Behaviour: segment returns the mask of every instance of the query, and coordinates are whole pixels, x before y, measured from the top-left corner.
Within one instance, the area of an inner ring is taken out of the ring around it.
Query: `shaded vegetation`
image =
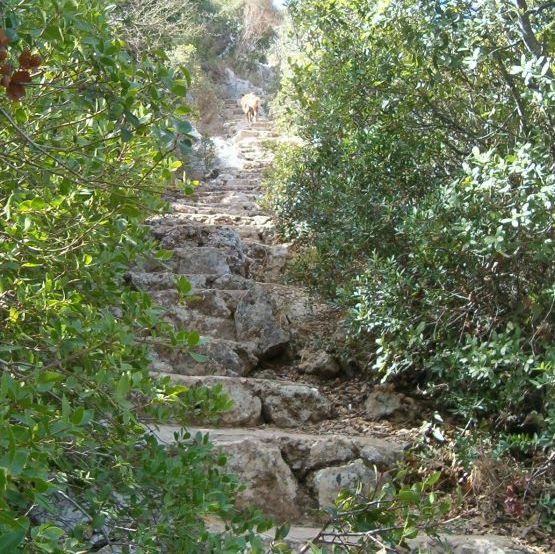
[[[459,418],[469,430],[480,423],[505,436],[500,444],[511,444],[518,435],[528,453],[552,447],[555,430],[555,210],[555,151],[553,146],[555,106],[553,3],[485,0],[479,2],[418,0],[374,2],[327,0],[294,0],[290,5],[293,32],[289,42],[290,56],[278,104],[286,125],[292,126],[305,144],[282,149],[268,184],[269,201],[277,214],[282,232],[302,250],[296,269],[319,290],[346,310],[352,343],[365,360],[367,370],[382,379],[402,379],[414,389],[416,384]]]
[[[192,390],[149,377],[148,345],[157,340],[192,354],[200,336],[195,332],[177,331],[164,321],[164,312],[143,293],[126,288],[123,275],[135,261],[154,256],[164,260],[169,254],[156,248],[143,224],[144,218],[165,208],[159,196],[191,147],[191,124],[182,117],[191,111],[184,102],[191,80],[185,67],[171,66],[164,50],[132,48],[121,38],[124,13],[104,0],[29,1],[0,1],[0,47],[3,81],[0,90],[0,208],[0,541],[0,552],[80,552],[112,545],[121,551],[160,552],[213,552],[239,550],[251,539],[259,545],[245,519],[237,518],[232,505],[237,483],[221,469],[225,459],[214,455],[205,437],[180,434],[172,447],[159,443],[149,428],[171,417],[182,424],[192,415],[210,414],[229,405],[220,391]],[[230,533],[209,534],[204,519],[211,514],[230,522]],[[191,287],[183,278],[176,286],[185,295]]]

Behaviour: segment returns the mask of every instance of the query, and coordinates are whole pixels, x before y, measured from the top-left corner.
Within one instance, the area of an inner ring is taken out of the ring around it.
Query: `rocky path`
[[[256,506],[277,520],[316,526],[319,509],[330,505],[339,491],[361,481],[369,488],[375,481],[374,466],[386,472],[400,458],[406,443],[388,436],[388,427],[373,423],[363,412],[364,385],[351,387],[349,404],[338,403],[334,393],[347,385],[337,377],[342,368],[321,346],[334,330],[337,315],[329,307],[313,302],[303,289],[282,284],[281,274],[289,249],[276,238],[271,219],[258,205],[261,179],[272,158],[264,143],[277,139],[270,121],[264,117],[249,126],[238,104],[238,93],[232,90],[223,110],[228,133],[215,139],[217,150],[217,178],[202,183],[193,197],[176,196],[171,199],[172,213],[151,220],[152,232],[164,248],[173,249],[173,259],[159,266],[147,266],[130,274],[134,285],[149,292],[155,301],[168,309],[168,317],[181,328],[198,330],[206,341],[197,350],[208,358],[206,362],[196,362],[189,355],[159,348],[153,354],[155,370],[189,386],[220,384],[233,400],[233,409],[221,415],[217,424],[200,421],[196,423],[228,457],[228,466],[247,486],[238,499],[241,506]],[[174,283],[175,275],[185,275],[194,288],[187,304],[180,305]],[[160,440],[171,441],[177,428],[168,425],[159,431]],[[315,534],[311,528],[296,528],[292,533],[302,539]]]

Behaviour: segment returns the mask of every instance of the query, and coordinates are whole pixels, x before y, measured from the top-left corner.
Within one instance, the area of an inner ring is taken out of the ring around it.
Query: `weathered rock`
[[[202,291],[196,291],[185,299],[185,303],[188,308],[193,308],[197,311],[213,317],[226,318],[231,318],[232,314],[232,310],[229,306],[228,298],[223,294],[215,294],[214,291],[204,290]]]
[[[235,321],[238,340],[249,340],[257,345],[257,355],[261,358],[270,358],[282,352],[288,344],[290,337],[280,326],[274,314],[274,308],[270,298],[266,293],[263,287],[255,285],[241,300],[238,304],[235,313]]]
[[[201,242],[203,246],[211,246],[219,248],[225,248],[227,253],[226,261],[233,273],[246,276],[248,269],[248,259],[245,253],[238,233],[228,228],[222,227],[213,232],[204,234],[201,238]]]
[[[263,413],[265,421],[272,423],[280,427],[294,427],[309,422],[317,422],[332,415],[332,405],[316,388],[303,385],[280,385],[279,388],[267,386],[263,396]]]
[[[226,374],[248,375],[253,368],[257,365],[258,360],[254,353],[254,345],[245,342],[239,343],[223,340],[210,340],[204,345],[198,348],[199,351],[218,364],[226,369]]]
[[[384,445],[366,444],[361,447],[359,453],[360,458],[369,466],[375,466],[380,470],[384,470],[391,467],[402,458],[403,450],[402,448],[393,448]]]
[[[224,289],[243,290],[247,290],[251,286],[251,282],[239,275],[231,274],[226,274],[218,277],[210,282],[210,286],[216,289]]]
[[[376,475],[374,471],[365,465],[362,460],[358,459],[345,465],[334,467],[328,467],[315,472],[312,476],[311,482],[317,497],[320,508],[324,508],[333,505],[338,494],[343,490],[355,490],[359,483],[361,483],[363,491],[368,492],[376,482]]]
[[[324,438],[315,443],[310,450],[307,461],[305,466],[307,470],[311,470],[318,469],[351,461],[357,457],[358,453],[358,449],[352,440],[344,437],[332,437],[332,441],[330,438]]]
[[[331,378],[336,376],[342,370],[336,360],[330,354],[323,350],[318,351],[304,350],[301,354],[302,361],[299,365],[299,370],[305,373],[319,376],[325,378]]]
[[[221,421],[227,425],[256,425],[270,422],[263,408],[270,397],[273,407],[276,411],[275,418],[281,423],[280,427],[297,427],[301,426],[309,421],[316,422],[329,416],[331,405],[327,399],[315,388],[300,384],[260,379],[223,376],[184,376],[177,374],[171,377],[190,386],[211,386],[220,385],[229,395],[234,403],[232,410],[223,414]]]
[[[195,347],[195,351],[207,357],[207,362],[197,362],[187,353],[164,346],[155,346],[154,350],[158,358],[162,363],[163,370],[172,373],[194,376],[223,375],[248,375],[257,364],[259,359],[254,355],[255,345],[245,342],[238,342],[211,337],[207,337],[204,344]]]
[[[239,508],[258,507],[266,514],[282,521],[289,520],[298,517],[299,513],[297,505],[298,485],[289,467],[285,462],[278,447],[251,438],[223,446],[222,449],[228,457],[228,469],[238,476],[239,480],[246,485],[246,489],[239,494],[237,501]]]
[[[180,274],[214,274],[223,275],[231,272],[227,259],[226,253],[219,249],[214,247],[196,247],[194,248],[178,248],[174,249],[174,258],[172,261],[175,266],[176,272]]]
[[[306,460],[308,459],[313,442],[307,441],[304,438],[289,434],[289,435],[279,437],[280,448],[284,459],[297,477],[302,478],[306,473],[305,469],[307,464]]]
[[[259,425],[262,421],[261,415],[262,409],[262,405],[259,397],[253,392],[253,388],[247,379],[220,377],[207,377],[189,376],[171,375],[172,379],[191,387],[205,386],[208,387],[221,386],[223,391],[228,395],[233,404],[230,410],[221,413],[217,420],[217,424],[221,426],[254,426]]]
[[[194,329],[204,336],[209,336],[232,341],[236,340],[235,326],[233,320],[228,317],[214,317],[190,308],[181,306],[175,306],[167,310],[166,318],[176,324],[177,328],[188,329]]]
[[[376,388],[368,397],[365,403],[366,416],[372,420],[379,420],[388,417],[396,416],[399,417],[410,417],[416,412],[416,405],[413,399],[402,394],[394,392],[393,390],[385,388]]]
[[[497,535],[442,535],[437,539],[425,536],[421,536],[407,541],[411,552],[417,553],[424,552],[431,554],[527,554],[533,551],[517,544],[509,538]]]
[[[156,291],[163,290],[174,287],[175,279],[175,275],[170,272],[153,272],[131,271],[125,275],[125,280],[137,289],[142,290]]]

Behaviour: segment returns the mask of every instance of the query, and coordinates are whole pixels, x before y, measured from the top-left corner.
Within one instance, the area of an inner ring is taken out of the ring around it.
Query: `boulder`
[[[239,378],[217,377],[205,377],[172,375],[172,379],[184,384],[190,388],[199,386],[212,387],[220,385],[222,389],[229,397],[233,404],[230,410],[221,413],[218,417],[217,424],[221,426],[255,426],[261,424],[261,415],[262,407],[260,399],[254,394],[246,379]]]
[[[246,276],[249,264],[248,259],[243,249],[243,246],[238,233],[231,229],[225,227],[221,227],[209,233],[201,234],[201,242],[202,246],[207,246],[216,247],[221,249],[225,248],[227,256],[226,261],[230,268],[232,273]]]
[[[289,467],[283,459],[279,447],[254,439],[247,439],[222,446],[222,450],[228,458],[227,469],[238,477],[239,481],[246,485],[246,489],[238,494],[237,502],[238,508],[257,507],[267,515],[275,518],[280,521],[292,520],[300,515],[297,506],[298,485]]]
[[[283,330],[275,317],[273,303],[263,287],[255,284],[238,304],[235,313],[235,322],[238,339],[254,342],[257,346],[256,354],[261,358],[271,358],[282,352],[286,347],[290,339],[289,333]]]
[[[341,368],[333,356],[323,350],[319,351],[303,350],[301,353],[301,357],[302,361],[299,365],[299,370],[304,373],[314,375],[325,378],[331,378],[336,376],[341,372]]]
[[[320,509],[331,506],[340,492],[344,490],[355,490],[359,483],[361,483],[363,492],[368,492],[376,483],[376,474],[373,470],[366,466],[362,460],[358,459],[345,465],[334,467],[328,467],[315,472],[311,477],[310,481],[317,497]]]
[[[369,466],[375,466],[380,470],[386,470],[390,468],[398,461],[402,458],[403,449],[396,445],[382,445],[366,444],[360,448],[359,453],[360,458]]]
[[[394,417],[398,418],[409,417],[413,417],[416,413],[416,406],[415,401],[411,398],[387,388],[380,387],[371,392],[365,403],[365,407],[366,417],[371,420],[379,420],[385,418],[390,418]]]
[[[222,275],[231,272],[230,268],[227,262],[227,257],[225,252],[215,247],[190,247],[186,248],[178,248],[174,249],[174,257],[171,261],[175,266],[177,274],[213,274]]]
[[[332,413],[332,405],[320,392],[317,388],[304,385],[278,383],[274,385],[267,383],[261,391],[263,416],[266,422],[272,423],[280,427],[295,427],[310,422],[317,422],[330,417]]]
[[[225,370],[220,374],[234,375],[247,376],[257,364],[258,360],[253,351],[254,345],[246,343],[241,343],[220,339],[211,339],[196,349],[208,357],[211,363]]]
[[[322,439],[315,443],[310,450],[306,464],[306,470],[312,470],[337,465],[356,459],[359,451],[353,441],[345,437],[331,436]]]
[[[155,345],[153,349],[160,363],[151,365],[154,370],[163,367],[172,369],[160,369],[164,371],[184,375],[195,376],[221,375],[240,376],[248,375],[257,364],[258,360],[253,352],[255,345],[246,342],[240,343],[230,340],[226,340],[213,337],[206,337],[206,342],[194,348],[194,351],[207,357],[206,361],[197,362],[185,351],[177,350],[164,345]]]

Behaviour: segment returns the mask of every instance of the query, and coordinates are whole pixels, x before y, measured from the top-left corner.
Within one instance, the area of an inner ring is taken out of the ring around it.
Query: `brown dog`
[[[242,96],[241,101],[241,106],[244,113],[249,123],[256,122],[258,115],[258,111],[261,103],[261,99],[253,93],[249,93]]]

